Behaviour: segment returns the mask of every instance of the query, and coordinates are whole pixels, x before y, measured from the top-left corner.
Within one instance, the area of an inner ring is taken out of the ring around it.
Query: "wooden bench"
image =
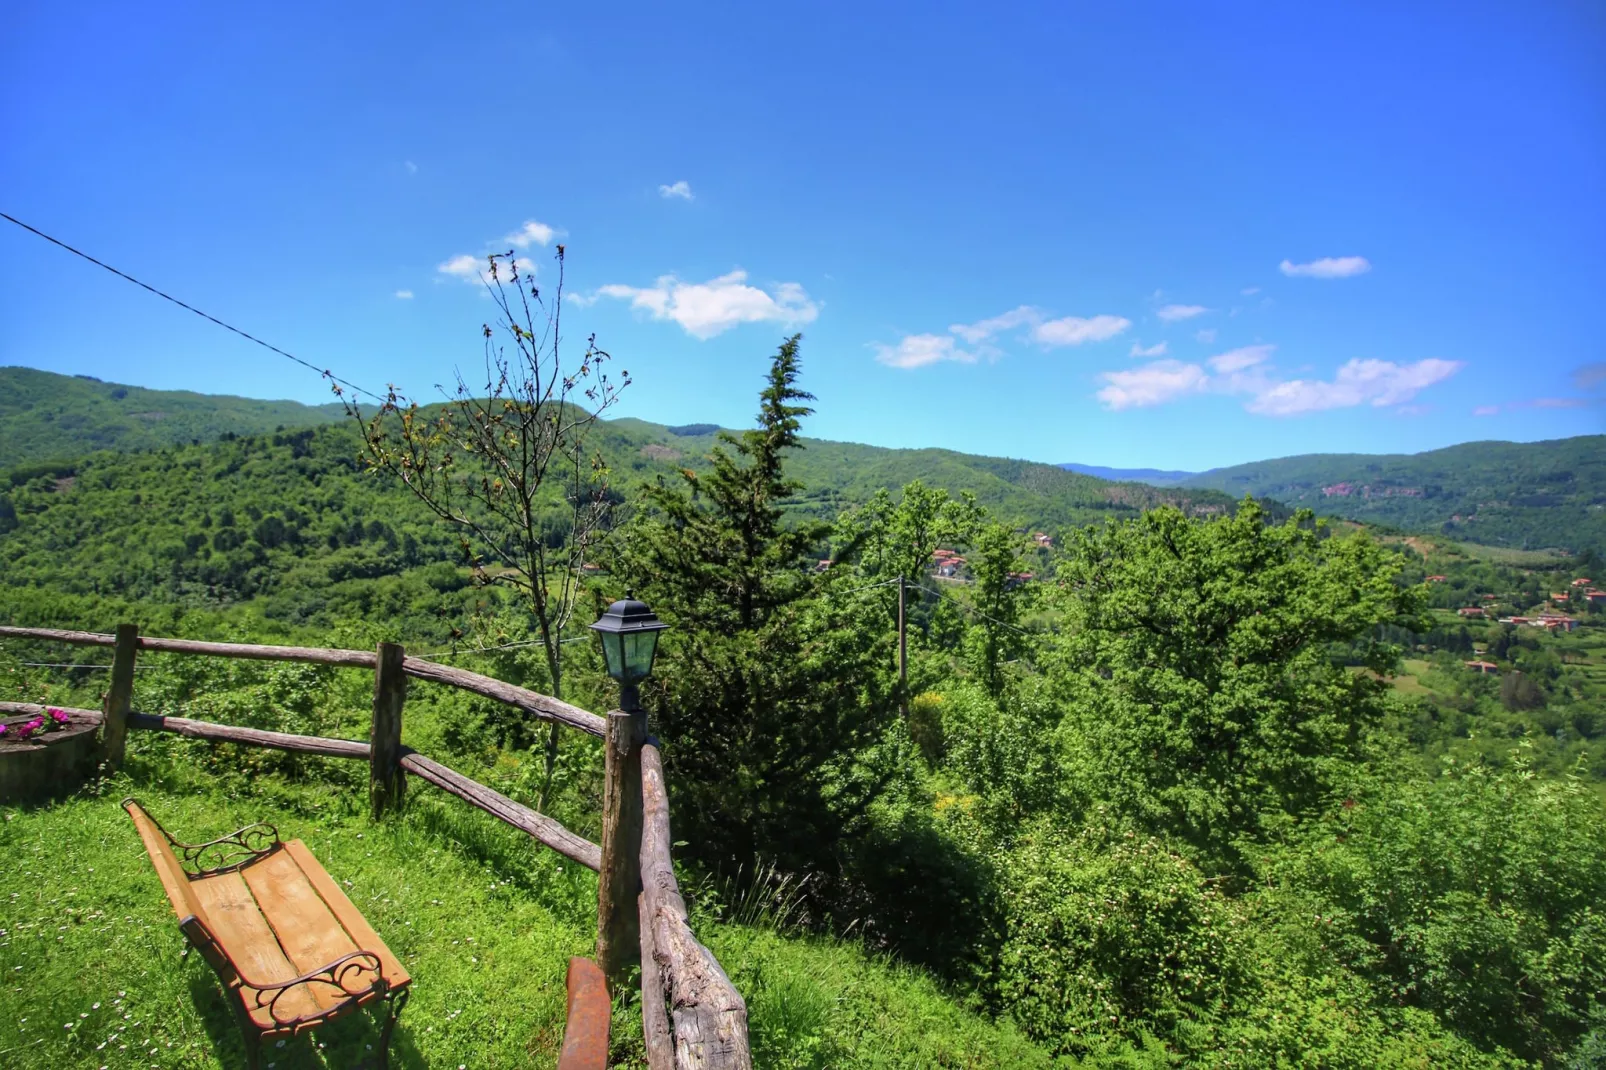
[[[218,974],[243,1033],[248,1065],[256,1070],[263,1042],[298,1034],[375,1001],[385,1001],[388,1010],[379,1046],[379,1066],[387,1066],[389,1039],[409,993],[410,976],[301,841],[281,842],[272,826],[257,824],[205,844],[178,843],[131,797],[121,804],[132,817],[186,936]]]

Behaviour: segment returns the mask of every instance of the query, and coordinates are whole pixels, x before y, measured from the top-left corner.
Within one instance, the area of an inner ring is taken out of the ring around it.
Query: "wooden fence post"
[[[109,772],[119,769],[125,757],[128,715],[131,710],[134,666],[138,644],[138,625],[124,623],[117,626],[113,662],[109,687],[104,701],[103,744],[106,765]]]
[[[407,680],[404,670],[404,648],[398,644],[383,642],[378,643],[370,741],[370,799],[373,818],[377,819],[400,808],[405,798],[405,774],[400,764],[402,719]]]
[[[638,895],[641,889],[640,852],[643,806],[641,762],[641,748],[647,737],[647,716],[644,710],[613,710],[608,716],[608,730],[605,739],[605,778],[603,807],[602,862],[599,874],[597,961],[610,981],[618,981],[626,969],[640,959]]]

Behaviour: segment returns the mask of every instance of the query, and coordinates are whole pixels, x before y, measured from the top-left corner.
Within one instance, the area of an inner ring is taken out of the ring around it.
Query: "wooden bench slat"
[[[360,950],[307,881],[295,860],[287,851],[279,850],[244,868],[241,873],[266,921],[295,970],[292,976],[317,970],[354,951]],[[322,1010],[328,1010],[345,1001],[346,997],[329,985],[311,984],[306,986]]]
[[[382,941],[366,919],[301,840],[293,840],[284,844],[285,849],[294,859],[308,881],[321,897],[358,948],[376,953],[380,958],[385,979],[392,988],[410,982],[410,976],[399,960]]]
[[[267,984],[289,980],[302,973],[288,959],[240,872],[217,875],[192,882],[190,886],[205,910],[208,927],[245,979]],[[307,985],[285,992],[278,1005],[280,1017],[291,1018],[316,1014],[325,1009]],[[277,1026],[267,1008],[255,1008],[251,989],[247,987],[246,1005],[254,1022],[261,1028],[272,1029]]]

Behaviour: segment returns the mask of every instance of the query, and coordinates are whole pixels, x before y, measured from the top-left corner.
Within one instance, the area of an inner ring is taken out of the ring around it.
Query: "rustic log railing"
[[[376,652],[213,642],[140,636],[133,625],[120,625],[115,634],[0,626],[0,637],[113,648],[111,676],[102,710],[67,709],[76,718],[100,722],[107,766],[121,765],[128,730],[171,732],[190,738],[362,761],[370,764],[370,801],[375,818],[397,811],[404,802],[409,773],[508,824],[574,862],[599,873],[597,958],[607,976],[617,982],[640,955],[643,1027],[650,1070],[751,1070],[745,1003],[712,953],[695,939],[673,869],[667,792],[658,744],[647,735],[643,711],[614,711],[605,718],[557,699],[472,672],[405,655],[399,645],[381,643]],[[606,759],[602,845],[592,843],[555,821],[401,744],[402,717],[408,678],[444,684],[509,705],[536,718],[604,738]],[[132,709],[134,661],[139,651],[317,664],[373,670],[375,691],[368,742],[298,735],[139,712]],[[596,1002],[573,999],[561,1066],[588,1067],[606,1058],[607,1030],[578,1022],[575,1007]],[[41,713],[45,706],[0,701],[0,713]]]

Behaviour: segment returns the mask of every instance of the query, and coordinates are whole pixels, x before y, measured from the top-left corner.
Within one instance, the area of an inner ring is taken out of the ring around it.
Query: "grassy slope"
[[[1238,497],[1248,492],[1336,516],[1414,529],[1440,529],[1459,538],[1500,546],[1557,547],[1606,553],[1606,434],[1532,443],[1474,442],[1414,455],[1318,454],[1270,460],[1210,471],[1184,482],[1187,487],[1218,489]],[[1346,482],[1357,488],[1348,496],[1325,495],[1322,489]],[[1420,496],[1398,493],[1408,489],[1420,491]],[[1371,487],[1370,497],[1362,494],[1360,487]]]
[[[195,440],[212,441],[228,430],[238,434],[270,432],[279,426],[299,427],[331,422],[342,418],[339,405],[313,407],[290,401],[272,401],[180,391],[159,391],[18,367],[0,367],[0,470],[23,464],[72,459],[99,449],[150,449]]]
[[[183,956],[184,941],[131,824],[115,800],[136,793],[179,837],[208,838],[257,819],[275,823],[284,838],[304,839],[413,973],[415,989],[393,1046],[394,1066],[552,1067],[561,1041],[565,1000],[562,981],[568,955],[588,953],[594,933],[595,878],[466,807],[417,785],[407,816],[378,826],[357,812],[354,793],[260,779],[231,793],[182,774],[185,741],[167,762],[140,758],[150,737],[135,736],[128,774],[49,809],[5,809],[0,831],[0,1003],[0,1063],[12,1070],[112,1067],[233,1068],[242,1064],[240,1041],[218,985],[198,955]],[[758,1065],[769,1067],[1047,1067],[1051,1060],[1015,1034],[960,1009],[920,974],[867,956],[853,945],[704,922],[698,927],[748,998]],[[376,1035],[376,1022],[363,1018],[338,1023],[265,1054],[264,1065],[290,1068],[352,1066]],[[637,997],[627,992],[616,999],[612,1066],[643,1066]]]

